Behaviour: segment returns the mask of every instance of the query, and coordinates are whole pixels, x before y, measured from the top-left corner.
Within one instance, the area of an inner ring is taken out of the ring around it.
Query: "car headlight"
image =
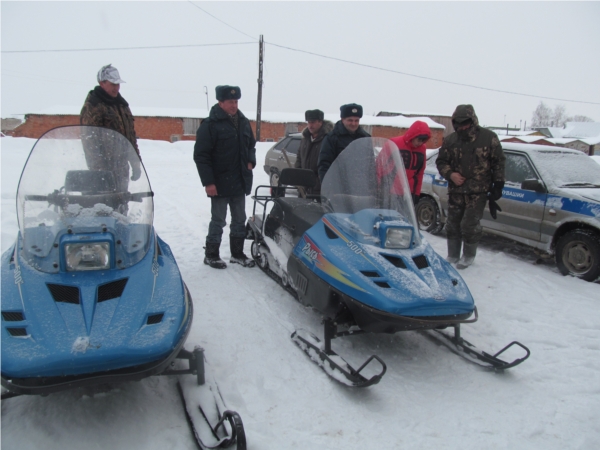
[[[385,248],[393,248],[406,249],[410,248],[412,243],[413,229],[412,227],[386,227],[381,231],[385,231],[385,236],[382,240]]]
[[[110,269],[110,246],[109,242],[99,242],[95,243],[73,243],[65,245],[65,258],[67,271],[78,271],[99,270]]]

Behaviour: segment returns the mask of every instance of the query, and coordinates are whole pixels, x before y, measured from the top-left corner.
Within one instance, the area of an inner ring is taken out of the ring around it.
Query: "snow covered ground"
[[[388,335],[364,335],[334,340],[334,347],[352,363],[359,364],[374,352],[386,362],[389,369],[380,384],[362,390],[343,387],[326,376],[288,337],[299,326],[321,336],[320,315],[304,307],[259,270],[232,265],[218,272],[202,264],[203,245],[210,217],[210,204],[202,188],[192,159],[193,142],[172,143],[142,140],[139,146],[155,195],[155,225],[162,238],[171,246],[194,300],[195,316],[187,347],[202,345],[230,408],[239,411],[244,422],[250,449],[545,449],[599,449],[600,441],[600,285],[560,275],[552,261],[539,262],[533,251],[489,237],[482,243],[475,264],[461,273],[472,292],[479,310],[480,321],[463,327],[463,336],[484,349],[494,352],[515,339],[530,347],[532,356],[524,364],[498,375],[465,361],[423,334],[410,332]],[[2,449],[196,449],[172,379],[157,377],[104,389],[79,390],[42,397],[18,397],[2,402],[1,433]],[[1,247],[4,252],[14,241],[17,229],[14,199],[21,169],[34,141],[28,138],[1,138]],[[269,181],[261,166],[269,144],[258,144],[255,186]],[[438,252],[445,255],[445,238],[424,234]],[[221,254],[228,260],[227,228]],[[250,198],[245,205],[249,216],[253,210]]]

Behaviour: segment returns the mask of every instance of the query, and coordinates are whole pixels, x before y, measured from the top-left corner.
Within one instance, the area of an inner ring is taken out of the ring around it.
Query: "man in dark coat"
[[[139,157],[139,151],[134,126],[134,119],[127,101],[119,94],[120,84],[125,82],[121,79],[117,69],[110,64],[101,68],[97,75],[99,85],[89,92],[80,114],[80,125],[97,126],[112,129],[124,135],[131,142]],[[126,191],[128,187],[129,169],[127,162],[131,165],[132,171],[131,180],[136,181],[141,175],[140,158],[133,159],[112,165],[109,169],[114,172],[118,191]],[[110,152],[110,146],[99,146],[98,142],[84,142],[84,151],[89,170],[107,170],[106,163],[107,152]],[[97,150],[103,148],[102,153]]]
[[[194,153],[194,158],[201,181],[207,194],[211,199],[211,218],[206,242],[204,263],[214,268],[226,268],[226,264],[220,257],[219,252],[223,230],[226,224],[227,206],[229,206],[231,213],[230,238],[231,262],[240,264],[245,267],[254,267],[254,261],[246,256],[243,251],[246,229],[245,196],[251,193],[253,176],[252,171],[256,164],[256,142],[249,121],[238,108],[238,101],[241,97],[241,91],[238,86],[216,86],[216,97],[219,102],[212,107],[208,118],[203,121],[197,131]]]
[[[295,164],[295,168],[311,169],[317,176],[317,184],[313,187],[306,189],[306,194],[311,195],[320,195],[320,188],[321,184],[318,175],[318,162],[321,145],[326,134],[333,130],[333,123],[329,121],[325,121],[323,111],[317,109],[315,110],[307,110],[305,113],[305,119],[308,125],[302,132],[302,137]]]
[[[481,127],[472,105],[458,105],[452,116],[452,122],[455,132],[445,137],[439,152],[436,163],[440,175],[448,180],[448,193],[449,197],[448,216],[446,225],[448,252],[447,260],[452,263],[457,263],[457,268],[465,268],[472,264],[475,258],[478,244],[482,236],[482,228],[480,224],[488,197],[495,201],[501,197],[505,179],[505,157],[499,139],[494,132]],[[463,253],[461,258],[461,245]]]
[[[360,119],[363,114],[363,109],[361,105],[353,103],[340,106],[341,115],[341,120],[336,123],[332,131],[327,134],[322,142],[318,162],[318,173],[321,183],[322,183],[326,173],[333,162],[346,147],[353,141],[357,139],[370,136],[360,125]]]

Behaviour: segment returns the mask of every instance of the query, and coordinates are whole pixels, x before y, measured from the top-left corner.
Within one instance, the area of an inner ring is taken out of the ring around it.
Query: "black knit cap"
[[[219,101],[223,101],[231,99],[241,99],[241,91],[238,86],[220,85],[215,88],[216,94],[216,99]]]
[[[347,117],[354,116],[361,118],[363,114],[363,110],[362,106],[354,103],[350,103],[352,104],[346,104],[341,106],[340,109],[341,113],[341,117],[342,119]]]
[[[305,111],[305,119],[306,121],[315,120],[323,121],[324,119],[324,112],[318,109],[314,109],[316,110],[309,110]]]

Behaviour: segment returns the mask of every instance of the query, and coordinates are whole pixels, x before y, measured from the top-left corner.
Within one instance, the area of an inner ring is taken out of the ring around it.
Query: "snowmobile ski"
[[[524,345],[516,341],[511,342],[495,354],[491,354],[481,350],[460,336],[460,329],[459,325],[454,325],[455,332],[453,336],[441,330],[429,330],[428,335],[440,342],[449,348],[455,353],[476,364],[496,371],[500,371],[514,367],[520,364],[530,356],[530,350]],[[520,357],[508,362],[499,357],[511,348],[516,346],[525,351],[524,356]]]
[[[376,355],[371,355],[357,370],[351,366],[340,356],[331,349],[330,344],[330,340],[326,339],[323,343],[313,334],[305,330],[296,330],[291,336],[292,340],[318,365],[333,379],[347,386],[354,387],[367,387],[378,383],[386,372],[387,367],[383,360]],[[381,369],[379,373],[367,378],[361,374],[362,370],[370,364],[374,359],[381,365]]]
[[[202,449],[228,448],[234,445],[237,450],[246,450],[246,438],[242,419],[238,413],[227,409],[226,405],[214,378],[210,372],[206,370],[206,363],[203,349],[197,346],[192,353],[184,350],[178,356],[182,359],[188,359],[190,367],[197,379],[187,376],[180,376],[177,385],[180,396],[184,404],[186,416],[198,445]],[[189,371],[181,370],[181,374],[188,374]]]

